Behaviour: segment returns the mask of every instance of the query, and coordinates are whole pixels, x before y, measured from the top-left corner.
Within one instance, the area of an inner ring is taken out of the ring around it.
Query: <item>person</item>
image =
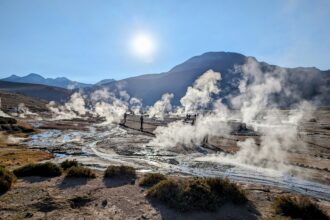
[[[208,135],[209,134],[205,135],[202,142],[203,142],[203,145],[208,144]]]
[[[140,118],[140,130],[143,131],[143,115],[141,115]]]
[[[127,114],[125,111],[124,115],[124,119],[123,124],[125,125],[126,124]]]

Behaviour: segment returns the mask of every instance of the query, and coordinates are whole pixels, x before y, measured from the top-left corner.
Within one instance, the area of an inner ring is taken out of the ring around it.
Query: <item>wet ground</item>
[[[38,134],[32,136],[26,144],[33,148],[43,149],[55,153],[54,161],[59,162],[68,158],[77,160],[87,166],[100,170],[104,169],[110,164],[123,164],[133,166],[140,172],[158,172],[177,175],[200,176],[220,176],[244,183],[253,183],[276,187],[306,195],[323,200],[330,201],[330,177],[329,173],[330,167],[330,137],[327,122],[307,124],[302,131],[306,133],[303,137],[306,142],[310,142],[308,149],[301,152],[289,152],[289,156],[293,158],[288,163],[300,173],[278,171],[244,164],[238,164],[224,155],[237,152],[236,141],[245,137],[236,135],[231,138],[232,144],[229,140],[224,141],[219,137],[210,138],[210,144],[213,148],[202,145],[195,148],[176,152],[158,149],[148,144],[153,137],[152,132],[158,126],[164,126],[166,122],[150,120],[145,120],[144,132],[139,131],[139,119],[132,117],[127,120],[125,126],[112,124],[108,125],[97,123],[90,123],[75,121],[55,122],[63,127],[50,126],[53,122],[48,122],[48,127]],[[323,119],[328,118],[327,114],[322,114]],[[40,122],[39,127],[46,126]]]

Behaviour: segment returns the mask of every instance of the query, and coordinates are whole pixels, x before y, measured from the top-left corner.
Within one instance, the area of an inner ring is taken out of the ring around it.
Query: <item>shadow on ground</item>
[[[91,179],[85,178],[71,178],[65,177],[59,185],[58,183],[58,187],[61,189],[73,188],[76,187],[81,186],[87,184],[87,182]]]
[[[118,187],[129,184],[135,184],[135,179],[133,178],[103,178],[103,182],[106,187],[109,188]]]
[[[19,177],[19,179],[20,179],[27,182],[32,183],[36,183],[46,181],[48,181],[54,177],[48,177],[32,176],[28,176],[26,177]]]
[[[204,220],[209,219],[220,220],[256,220],[261,218],[261,214],[251,202],[249,202],[244,205],[236,205],[231,203],[227,203],[223,205],[215,211],[193,211],[181,212],[174,209],[166,206],[158,200],[154,199],[148,199],[149,203],[157,210],[158,210],[163,219],[168,219],[183,220],[187,219],[192,220]]]

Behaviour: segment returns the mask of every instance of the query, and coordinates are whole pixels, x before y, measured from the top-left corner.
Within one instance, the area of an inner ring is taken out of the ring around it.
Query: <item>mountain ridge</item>
[[[259,63],[264,72],[273,70],[278,67],[287,70],[285,86],[292,87],[291,92],[295,92],[301,99],[312,100],[321,105],[330,105],[330,99],[326,94],[330,87],[330,70],[323,71],[313,67],[303,67],[287,68],[274,65],[258,60],[252,56],[244,56],[243,54],[231,52],[207,52],[189,59],[180,64],[176,65],[167,72],[146,74],[132,77],[101,85],[115,92],[119,88],[127,91],[129,95],[142,99],[145,105],[152,105],[156,101],[165,93],[174,93],[173,105],[180,105],[180,98],[186,93],[187,87],[192,85],[197,78],[210,69],[221,73],[222,79],[219,83],[221,90],[221,98],[228,103],[229,97],[238,93],[238,84],[242,77],[242,73],[234,73],[235,66],[244,65],[249,58],[254,60]],[[297,101],[285,96],[285,94],[279,94],[275,97],[282,107],[293,104]],[[100,87],[94,87],[95,90]]]
[[[92,86],[92,84],[88,84],[82,83],[75,81],[73,81],[65,77],[47,78],[35,73],[31,73],[29,74],[21,77],[14,74],[6,78],[0,79],[0,80],[9,82],[24,83],[38,84],[52,86],[59,87],[67,89],[82,88],[84,88]]]
[[[9,93],[18,94],[30,97],[41,100],[48,101],[64,102],[68,100],[68,99],[72,93],[73,92],[64,88],[57,87],[45,85],[28,83],[21,83],[4,81],[0,80],[0,91],[6,92]]]

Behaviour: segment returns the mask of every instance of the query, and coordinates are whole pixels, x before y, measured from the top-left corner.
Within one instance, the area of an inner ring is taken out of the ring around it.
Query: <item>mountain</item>
[[[18,94],[31,97],[42,100],[49,101],[63,102],[67,100],[70,96],[72,92],[72,91],[62,88],[49,86],[45,85],[26,83],[18,83],[14,82],[0,81],[0,91],[10,93]]]
[[[39,84],[53,86],[69,89],[80,88],[85,88],[93,85],[89,84],[86,84],[74,81],[72,81],[64,77],[59,77],[54,79],[52,78],[45,78],[40,75],[33,73],[27,75],[26,76],[20,77],[16,75],[12,75],[9,77],[0,80],[5,81],[11,82],[26,83]]]
[[[164,93],[168,92],[174,94],[173,104],[179,105],[181,97],[185,95],[188,86],[192,85],[194,81],[206,71],[210,69],[221,73],[222,79],[219,84],[221,90],[220,97],[222,97],[224,102],[228,102],[229,96],[237,94],[239,83],[243,76],[240,72],[234,71],[235,66],[244,64],[249,57],[259,63],[263,72],[274,70],[277,66],[257,61],[255,58],[242,55],[243,54],[228,52],[209,52],[201,55],[193,57],[171,69],[170,71],[158,74],[148,74],[129,78],[104,84],[102,86],[108,88],[113,91],[120,89],[125,90],[132,96],[142,99],[145,105],[151,105],[161,97]],[[296,103],[301,99],[312,100],[319,105],[330,105],[329,89],[330,87],[330,70],[326,71],[322,71],[316,68],[307,68],[300,67],[296,68],[284,68],[285,72],[284,86],[288,88],[287,93],[275,94],[274,99],[281,107],[286,107]],[[288,93],[295,94],[293,97],[288,95]],[[94,90],[100,88],[97,85]]]
[[[103,80],[102,80],[96,83],[95,85],[101,86],[102,85],[110,83],[115,81],[115,79],[105,79]]]

